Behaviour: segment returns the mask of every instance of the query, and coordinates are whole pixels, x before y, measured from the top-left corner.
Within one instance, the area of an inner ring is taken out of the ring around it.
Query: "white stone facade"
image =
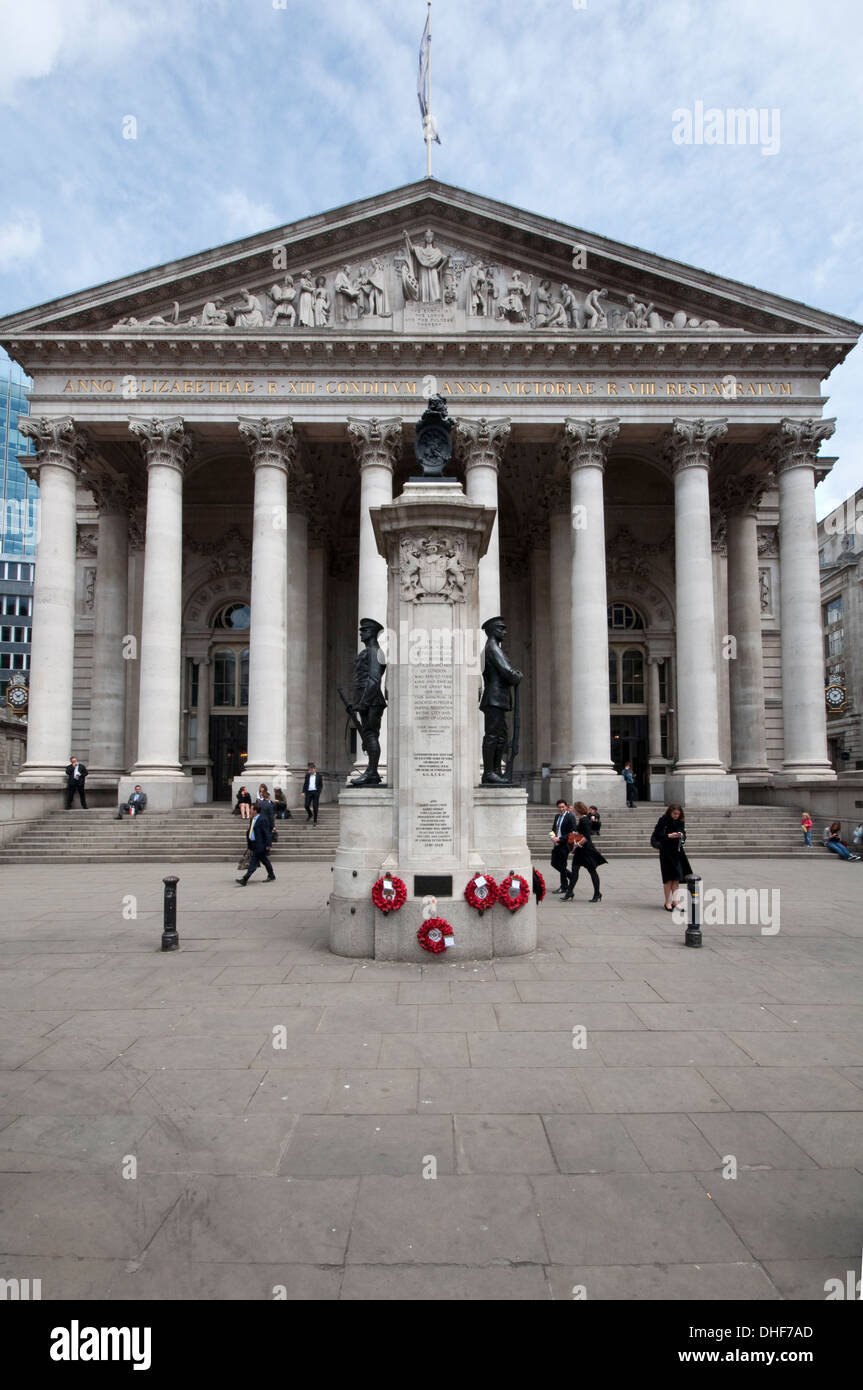
[[[508,621],[508,656],[524,673],[518,772],[532,798],[623,802],[618,768],[631,757],[642,796],[734,805],[741,787],[830,779],[814,486],[831,464],[818,451],[834,427],[822,418],[822,382],[858,341],[857,324],[428,180],[2,320],[0,342],[34,379],[29,422],[42,501],[36,578],[28,752],[21,783],[56,783],[73,749],[106,785],[145,781],[152,806],[226,797],[242,772],[298,793],[307,760],[324,769],[331,796],[356,764],[336,687],[349,685],[359,616],[386,620],[386,574],[370,533],[369,511],[398,495],[414,472],[413,429],[429,394],[442,393],[457,424],[454,468],[470,498],[498,510],[491,545],[479,568],[480,623],[500,611]],[[409,660],[411,634],[392,633],[401,659]],[[480,634],[464,634],[466,661],[476,656]]]

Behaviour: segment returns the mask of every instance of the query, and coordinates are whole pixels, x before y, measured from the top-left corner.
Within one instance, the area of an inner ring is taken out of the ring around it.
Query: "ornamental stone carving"
[[[286,473],[292,469],[296,461],[298,449],[298,442],[292,418],[286,417],[272,418],[268,417],[246,418],[238,417],[239,432],[246,440],[251,456],[254,469],[265,466],[278,468]]]
[[[403,233],[407,262],[403,270],[402,281],[406,301],[416,300],[422,303],[443,303],[443,270],[450,258],[449,254],[441,251],[434,243],[434,231],[426,230],[421,247],[412,242],[408,233]]]
[[[476,420],[461,420],[456,422],[456,435],[455,440],[457,456],[467,471],[480,466],[499,468],[511,431],[511,422],[508,418],[490,419],[482,417]]]
[[[193,438],[186,430],[182,417],[158,418],[131,420],[129,427],[131,432],[139,438],[148,470],[157,467],[164,467],[173,469],[181,474],[185,473],[193,452]]]
[[[564,424],[564,436],[560,446],[561,459],[570,474],[577,469],[589,467],[604,469],[609,449],[619,433],[620,423],[618,418],[602,420],[567,418]]]
[[[347,427],[357,462],[361,470],[368,466],[383,466],[392,472],[401,455],[403,421],[399,418],[382,418],[361,419],[349,416]]]
[[[675,418],[672,423],[672,430],[666,441],[664,455],[672,473],[695,467],[709,468],[717,445],[727,431],[727,421],[723,419],[712,420]]]
[[[774,558],[779,556],[779,541],[778,530],[775,526],[758,530],[758,556],[764,558]]]
[[[727,517],[736,513],[756,515],[770,480],[765,476],[746,475],[723,478],[716,488],[714,498],[716,507]]]
[[[72,417],[41,417],[29,416],[20,418],[18,428],[21,434],[36,441],[37,453],[35,457],[27,459],[22,465],[27,473],[38,478],[39,469],[48,465],[63,467],[77,476],[81,471],[83,462],[90,448],[90,442],[86,432],[78,429]]]
[[[400,548],[400,580],[403,599],[411,602],[462,603],[465,598],[466,572],[464,566],[464,543],[462,538],[447,536],[441,533],[433,533],[419,541],[414,537],[402,536]]]
[[[797,467],[814,468],[820,444],[824,440],[831,437],[835,430],[836,418],[821,420],[810,419],[796,420],[784,418],[775,434],[767,441],[766,452],[774,462],[777,473],[782,473]]]

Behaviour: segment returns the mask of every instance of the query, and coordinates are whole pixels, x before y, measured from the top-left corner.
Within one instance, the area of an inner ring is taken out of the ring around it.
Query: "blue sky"
[[[852,0],[588,0],[433,0],[433,105],[444,145],[435,148],[435,175],[454,184],[861,321],[863,317],[863,83],[860,68],[863,4]],[[427,9],[422,0],[13,0],[0,0],[0,314],[422,178],[426,167],[416,95],[417,48]],[[839,428],[825,449],[841,461],[819,493],[819,515],[863,483],[863,348],[826,383]],[[721,108],[754,106],[781,113],[779,153],[764,156],[758,146],[676,145],[671,113],[699,102]],[[137,140],[123,139],[124,117],[137,121]]]

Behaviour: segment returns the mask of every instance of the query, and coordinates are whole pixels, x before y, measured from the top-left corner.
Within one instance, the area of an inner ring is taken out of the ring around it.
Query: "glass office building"
[[[19,366],[4,356],[0,362],[0,525],[0,703],[4,700],[6,686],[13,671],[29,671],[33,582],[38,526],[38,488],[21,467],[17,457],[32,452],[32,442],[18,432],[17,424],[20,416],[29,414],[29,393],[32,383]]]

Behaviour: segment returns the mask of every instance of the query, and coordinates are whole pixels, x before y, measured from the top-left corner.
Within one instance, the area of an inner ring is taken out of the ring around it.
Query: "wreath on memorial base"
[[[545,880],[539,871],[533,868],[533,890],[536,896],[538,904],[542,903],[546,895],[546,891]]]
[[[498,900],[511,912],[518,910],[529,900],[530,890],[527,880],[519,874],[513,872],[503,880],[498,889]],[[510,891],[517,888],[517,892]]]
[[[384,913],[400,910],[407,898],[407,889],[405,884],[400,878],[390,875],[385,875],[377,880],[372,889],[372,901],[377,908]]]
[[[417,933],[417,939],[421,947],[428,952],[437,954],[442,953],[453,940],[452,926],[440,917],[434,917],[424,921]]]
[[[497,900],[498,888],[495,881],[490,875],[475,874],[468,883],[464,891],[464,896],[469,905],[481,913],[492,907]],[[482,880],[481,885],[477,880]]]

